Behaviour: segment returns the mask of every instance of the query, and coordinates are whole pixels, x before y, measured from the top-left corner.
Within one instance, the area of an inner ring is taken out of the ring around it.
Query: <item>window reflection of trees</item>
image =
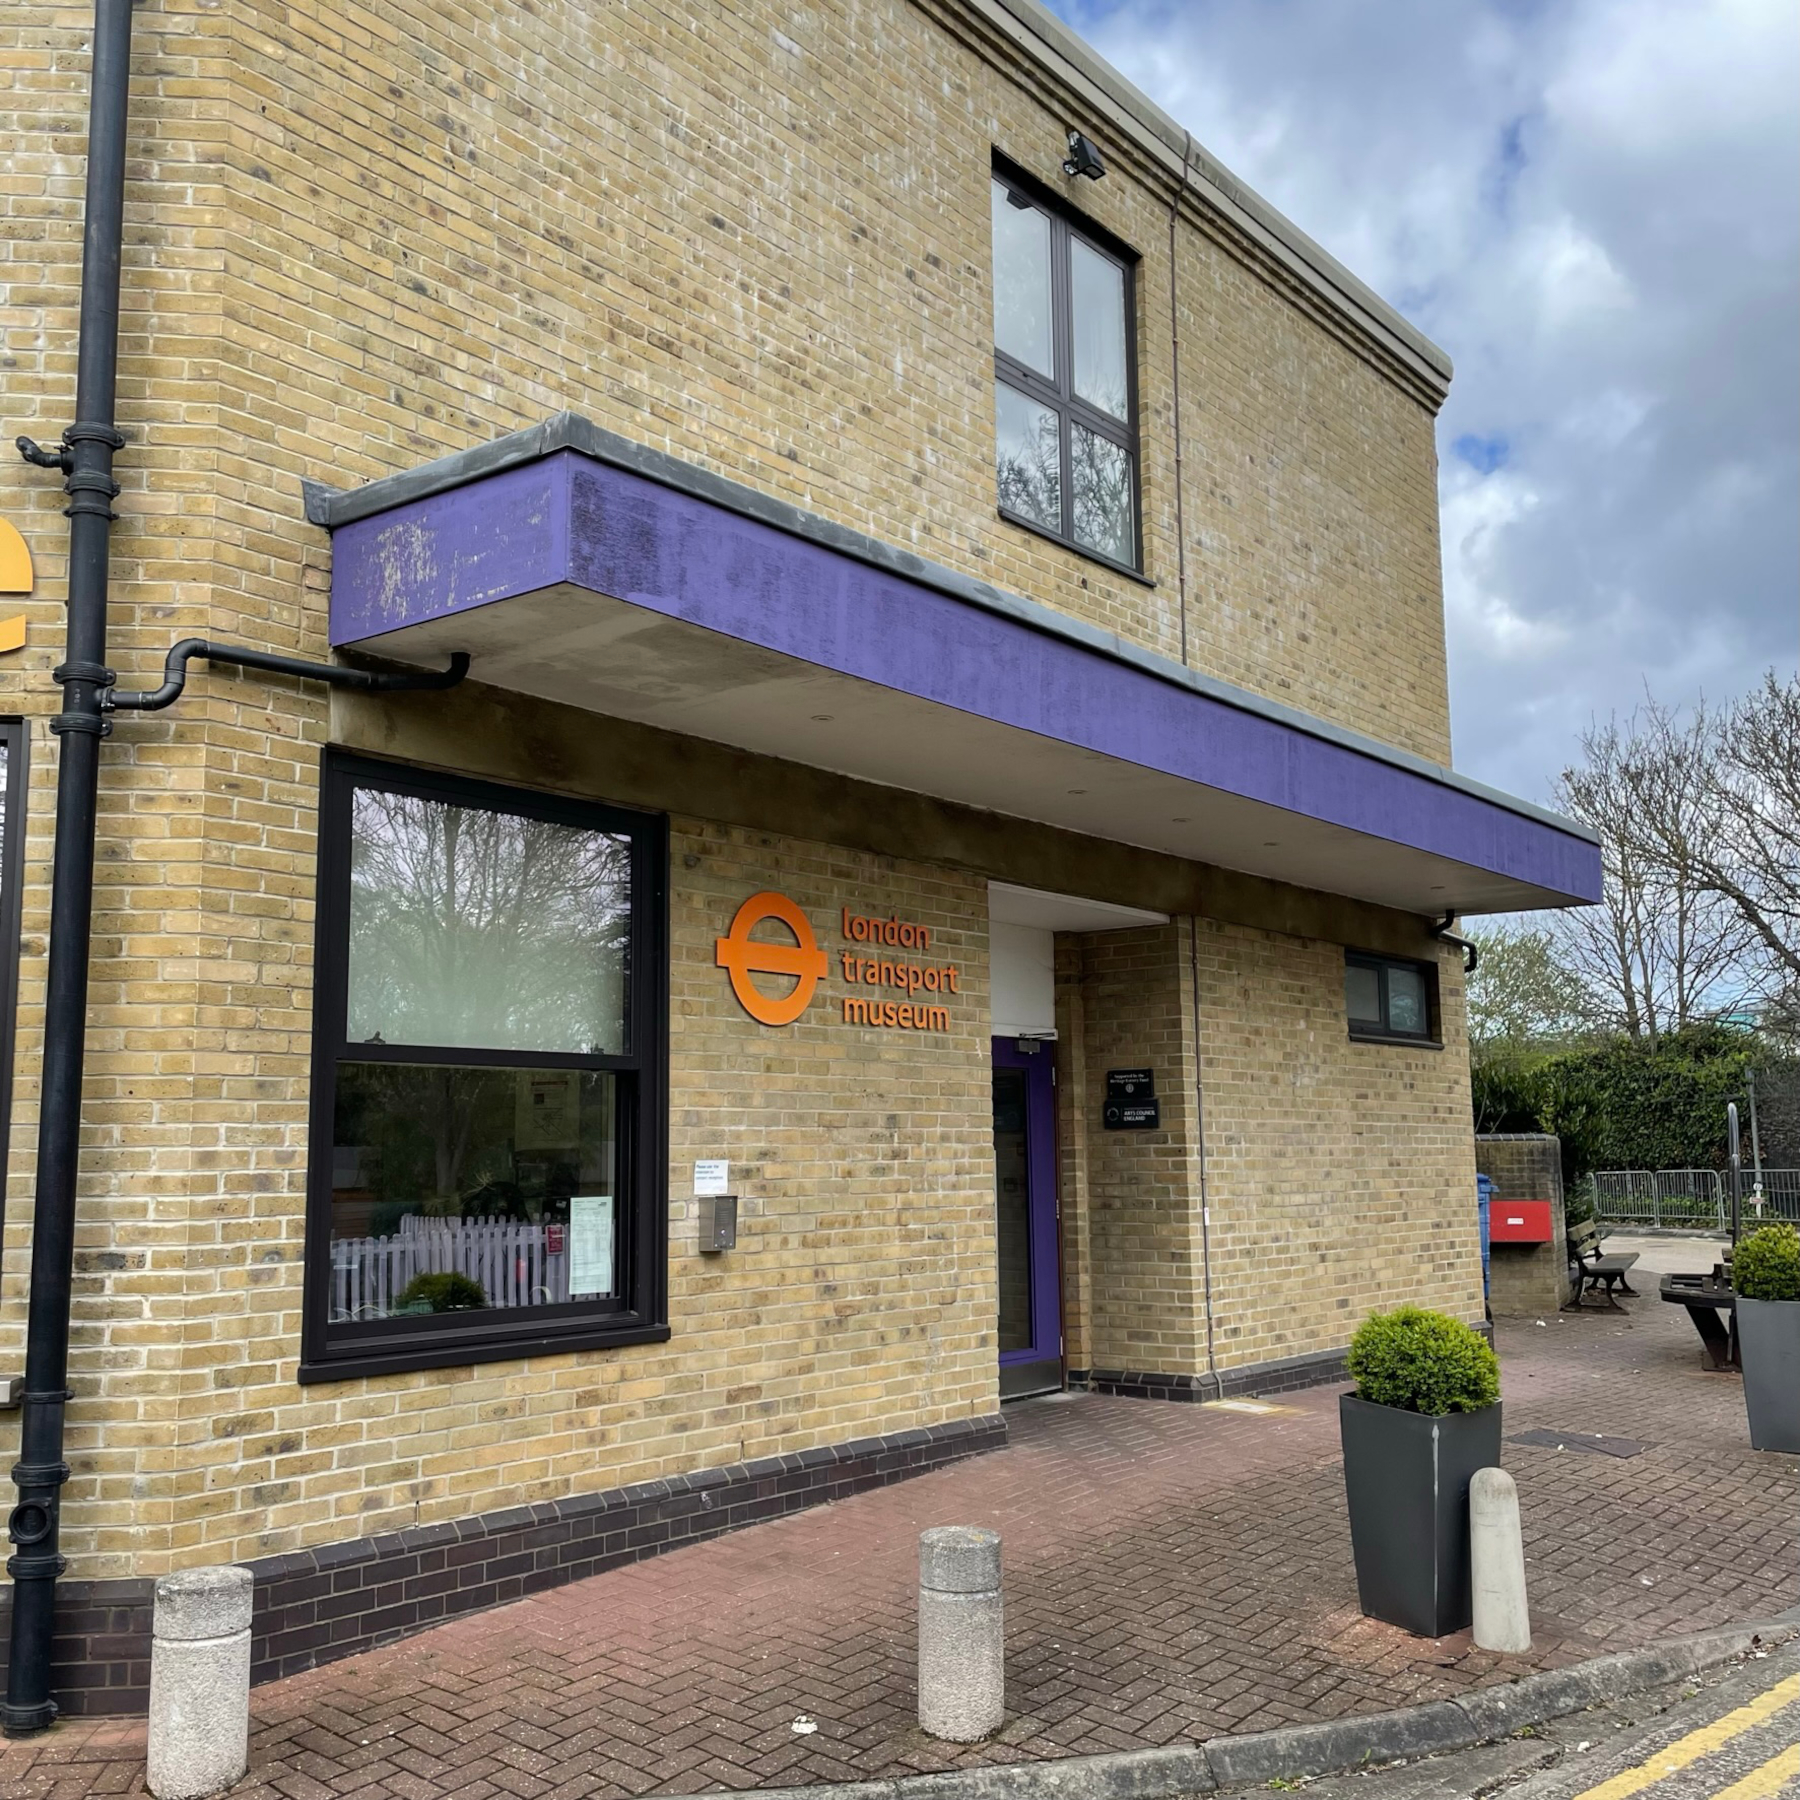
[[[351,850],[351,898],[348,1038],[356,1041],[624,1052],[624,999],[629,932],[630,848],[626,838],[529,818],[364,787],[355,794]]]
[[[520,1086],[533,1072],[521,1069],[346,1062],[339,1067],[334,1138],[340,1157],[348,1155],[334,1182],[335,1205],[346,1217],[333,1223],[338,1235],[387,1235],[409,1212],[435,1218],[492,1217],[541,1222],[582,1185],[613,1192],[613,1077],[601,1071],[574,1073],[568,1142],[538,1147],[519,1141]]]
[[[1113,442],[1078,425],[1072,429],[1071,470],[1075,536],[1080,542],[1121,563],[1134,562],[1131,462],[1126,452]]]
[[[1077,424],[1071,431],[1070,470],[1074,536],[1081,543],[1124,564],[1134,561],[1132,473],[1130,457],[1121,446]],[[1061,422],[1055,414],[1041,409],[1035,413],[1033,428],[1023,446],[1016,439],[1002,445],[996,462],[1000,504],[1007,510],[1055,529],[1061,529]]]
[[[1002,441],[996,467],[1000,505],[1008,510],[1057,530],[1061,523],[1060,423],[1057,414],[1032,406],[1033,425],[1023,446],[1015,436],[1010,442]]]

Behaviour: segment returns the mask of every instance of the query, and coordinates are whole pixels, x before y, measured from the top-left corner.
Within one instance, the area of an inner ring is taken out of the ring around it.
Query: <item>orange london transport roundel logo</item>
[[[727,970],[735,997],[754,1020],[768,1026],[785,1026],[798,1018],[812,999],[818,982],[828,971],[827,955],[820,949],[809,921],[797,905],[781,894],[763,890],[744,901],[733,918],[728,934],[716,940],[716,964]],[[757,988],[751,976],[758,973],[796,977],[792,991],[772,997]],[[794,936],[794,944],[753,939],[750,933],[765,920],[775,920]]]

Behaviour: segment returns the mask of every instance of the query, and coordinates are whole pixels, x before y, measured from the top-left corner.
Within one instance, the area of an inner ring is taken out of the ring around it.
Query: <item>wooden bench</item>
[[[1568,1229],[1566,1236],[1568,1253],[1574,1268],[1574,1295],[1564,1310],[1582,1307],[1586,1293],[1604,1288],[1606,1301],[1615,1310],[1624,1311],[1617,1303],[1616,1292],[1636,1296],[1625,1277],[1639,1258],[1636,1252],[1609,1255],[1602,1252],[1598,1223],[1590,1219]]]

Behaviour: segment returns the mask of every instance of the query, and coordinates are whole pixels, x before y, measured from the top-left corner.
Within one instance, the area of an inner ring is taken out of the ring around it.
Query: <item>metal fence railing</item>
[[[1800,1226],[1800,1169],[1785,1169],[1773,1170],[1765,1168],[1762,1173],[1762,1190],[1765,1204],[1760,1216],[1764,1218],[1778,1217]],[[1758,1216],[1754,1208],[1747,1204],[1746,1218]],[[1750,1177],[1746,1175],[1746,1191],[1748,1195]]]
[[[1596,1216],[1603,1222],[1723,1230],[1729,1225],[1729,1192],[1724,1175],[1704,1168],[1651,1171],[1601,1171],[1593,1175]],[[1762,1219],[1783,1218],[1800,1224],[1800,1169],[1764,1169],[1762,1177],[1762,1204],[1754,1203],[1751,1171],[1744,1171],[1742,1218],[1747,1225]]]

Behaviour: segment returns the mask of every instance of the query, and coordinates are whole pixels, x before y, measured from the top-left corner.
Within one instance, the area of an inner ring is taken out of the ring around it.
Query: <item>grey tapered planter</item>
[[[1800,1454],[1800,1301],[1750,1299],[1739,1295],[1735,1305],[1743,1384],[1753,1449]]]
[[[1473,1616],[1470,1559],[1469,1488],[1476,1470],[1501,1464],[1501,1404],[1475,1412],[1430,1416],[1370,1403],[1348,1392],[1339,1401],[1346,1491],[1361,1610],[1367,1615],[1425,1637],[1440,1637],[1469,1627]]]

